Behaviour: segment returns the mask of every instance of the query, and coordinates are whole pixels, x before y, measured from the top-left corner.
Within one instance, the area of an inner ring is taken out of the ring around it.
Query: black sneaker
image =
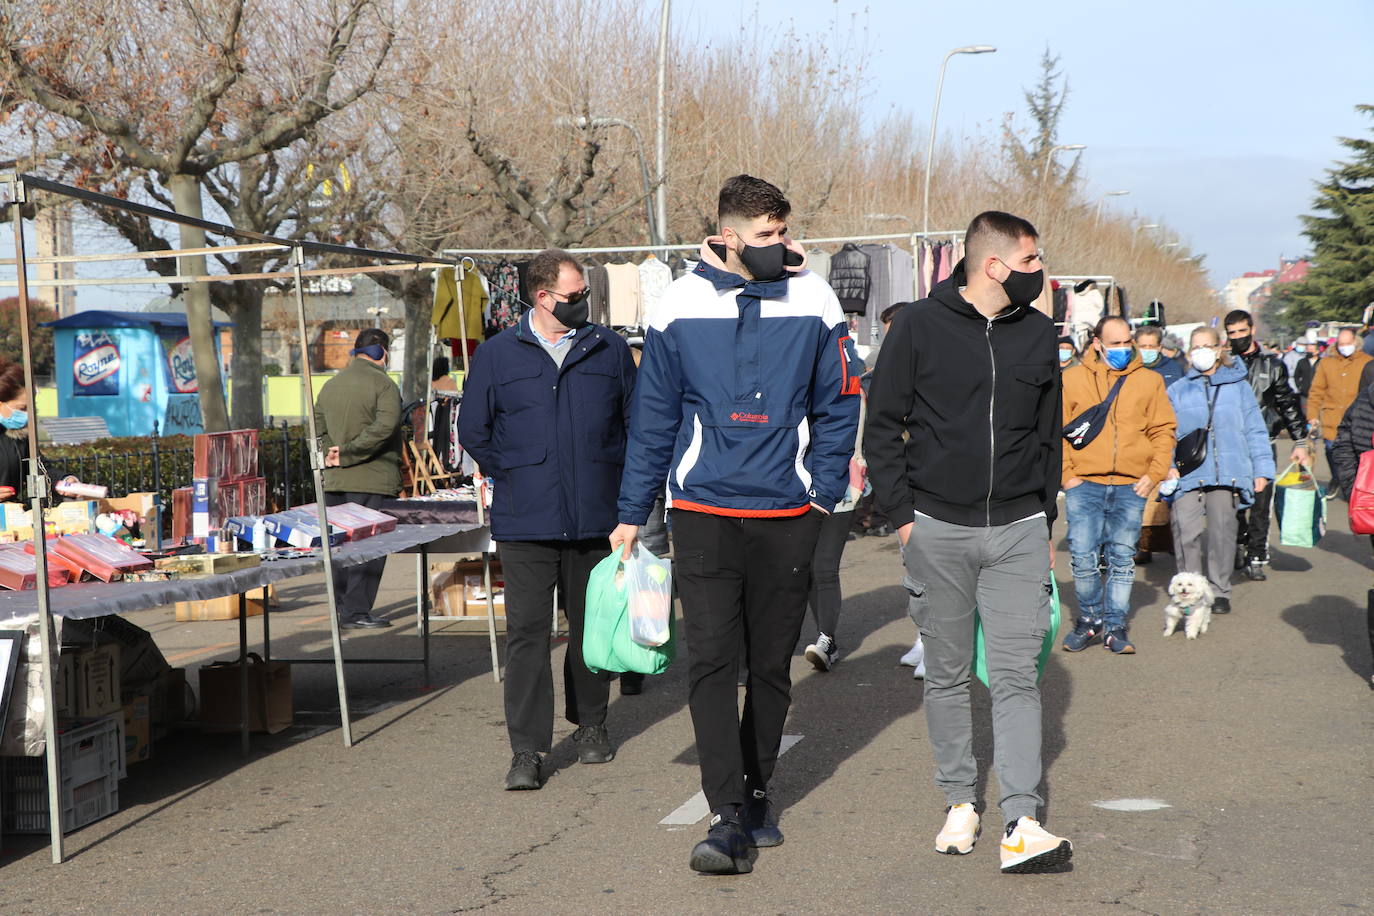
[[[541,758],[538,752],[530,751],[517,751],[512,758],[511,765],[506,778],[505,789],[509,791],[524,790],[537,790],[541,788],[540,774],[541,766]]]
[[[390,621],[383,618],[376,617],[369,613],[365,613],[352,616],[343,620],[340,625],[343,629],[376,629],[389,627],[392,625]]]
[[[584,764],[597,764],[609,762],[614,759],[615,753],[610,741],[607,729],[604,725],[580,726],[571,736],[577,748],[579,761]]]
[[[751,846],[756,848],[780,846],[785,839],[778,825],[776,813],[765,790],[751,790],[750,796],[741,810],[742,825]]]
[[[748,857],[749,842],[738,815],[725,816],[719,813],[714,815],[706,838],[695,845],[692,851],[689,865],[695,871],[706,874],[745,874],[752,871],[752,864]]]
[[[1244,569],[1245,576],[1251,581],[1266,581],[1267,577],[1264,571],[1262,562],[1257,560],[1251,560]]]
[[[1231,613],[1231,606],[1229,598],[1225,597],[1216,597],[1213,602],[1212,611],[1214,615]]]

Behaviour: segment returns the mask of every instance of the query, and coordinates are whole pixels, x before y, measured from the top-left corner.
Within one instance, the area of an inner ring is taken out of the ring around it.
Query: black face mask
[[[787,276],[786,266],[800,266],[803,262],[803,258],[795,252],[788,249],[784,243],[780,242],[771,245],[763,246],[751,246],[746,244],[738,253],[740,261],[756,281],[767,282],[783,279]]]
[[[552,314],[555,320],[570,330],[577,330],[589,323],[589,296],[585,294],[580,297],[563,301],[555,300],[552,310]]]
[[[1008,264],[1009,276],[1000,283],[1013,307],[1029,306],[1037,300],[1043,290],[1044,282],[1044,269],[1031,272],[1022,272],[1011,269]]]
[[[1246,354],[1251,348],[1253,340],[1253,335],[1246,335],[1246,336],[1230,339],[1230,345],[1233,353],[1238,356]]]

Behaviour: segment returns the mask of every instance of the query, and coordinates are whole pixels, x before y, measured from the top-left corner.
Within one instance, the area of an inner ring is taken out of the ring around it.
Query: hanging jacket
[[[697,268],[669,286],[648,328],[636,392],[619,503],[620,522],[643,526],[666,479],[672,507],[735,517],[770,517],[803,515],[812,503],[828,511],[844,497],[855,440],[861,368],[835,295],[822,278],[800,266],[775,281],[747,281],[726,269],[718,239],[706,239]]]
[[[1356,477],[1361,456],[1374,447],[1374,388],[1365,387],[1345,413],[1339,426],[1330,456],[1335,478],[1341,482],[1343,497],[1349,502],[1352,487]]]
[[[1276,470],[1273,454],[1260,409],[1242,365],[1220,365],[1209,378],[1191,367],[1184,378],[1167,389],[1177,420],[1177,438],[1181,440],[1190,433],[1207,426],[1209,400],[1216,394],[1212,415],[1212,431],[1205,460],[1199,467],[1181,478],[1177,493],[1209,487],[1228,487],[1239,491],[1241,508],[1253,504],[1255,478],[1274,479]]]
[[[637,374],[627,343],[607,327],[590,324],[576,331],[560,368],[535,338],[528,312],[515,327],[505,330],[476,349],[465,385],[459,420],[460,443],[493,481],[492,536],[495,540],[575,540],[606,537],[616,525],[615,503],[625,452],[628,409]]]
[[[931,296],[899,311],[886,337],[870,388],[864,448],[878,506],[898,527],[914,519],[913,511],[965,527],[993,527],[1020,521],[1043,511],[1051,526],[1056,516],[1061,467],[1060,377],[1055,328],[1050,319],[1031,307],[1009,308],[989,320],[958,293],[967,280],[962,260],[948,279],[937,285]]]
[[[437,339],[463,339],[483,341],[484,315],[489,296],[482,287],[480,276],[475,270],[466,271],[461,285],[457,280],[455,267],[441,267],[437,272],[431,319]]]
[[[1075,477],[1101,484],[1134,484],[1144,475],[1155,483],[1162,481],[1171,466],[1175,439],[1175,418],[1161,376],[1145,367],[1136,351],[1124,370],[1111,370],[1095,349],[1089,349],[1080,365],[1065,370],[1062,375],[1062,419],[1065,426],[1085,411],[1103,402],[1118,379],[1125,379],[1108,413],[1106,424],[1095,438],[1081,449],[1062,448],[1062,482]]]
[[[829,283],[835,294],[843,311],[847,313],[861,313],[865,311],[870,289],[870,270],[869,257],[854,244],[845,244],[830,260]]]
[[[1253,352],[1240,357],[1246,367],[1248,380],[1261,406],[1267,430],[1275,431],[1280,428],[1286,428],[1295,443],[1306,438],[1307,424],[1300,408],[1296,394],[1289,383],[1287,370],[1278,354],[1256,348]]]

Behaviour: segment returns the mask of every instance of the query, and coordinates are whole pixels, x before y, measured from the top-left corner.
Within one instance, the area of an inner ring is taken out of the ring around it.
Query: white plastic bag
[[[669,561],[658,557],[647,550],[637,547],[629,560],[624,562],[624,574],[627,587],[631,640],[646,647],[658,647],[667,643],[671,635],[669,624],[671,613],[672,590],[671,565]]]

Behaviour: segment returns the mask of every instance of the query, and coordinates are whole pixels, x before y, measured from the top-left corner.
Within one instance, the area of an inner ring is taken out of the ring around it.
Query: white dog
[[[1174,633],[1180,621],[1184,620],[1186,639],[1195,639],[1201,633],[1207,632],[1211,617],[1214,595],[1206,578],[1199,574],[1183,572],[1175,575],[1169,584],[1168,591],[1172,600],[1165,608],[1166,622],[1163,635],[1167,637]]]

